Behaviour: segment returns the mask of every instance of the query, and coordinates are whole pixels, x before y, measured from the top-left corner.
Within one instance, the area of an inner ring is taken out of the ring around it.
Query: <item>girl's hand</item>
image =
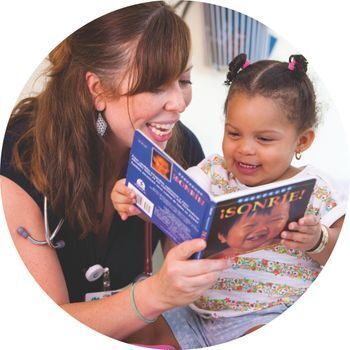
[[[186,305],[194,301],[216,281],[222,271],[230,265],[230,261],[223,259],[211,259],[189,260],[191,255],[204,249],[206,245],[205,241],[201,239],[195,239],[181,243],[168,251],[164,262],[159,272],[153,276],[150,295],[157,296],[158,306],[164,310],[172,308],[177,306]]]
[[[134,205],[136,202],[136,196],[134,192],[129,188],[125,184],[125,178],[117,181],[112,190],[111,195],[111,199],[114,207],[119,214],[122,220],[124,221],[130,216],[136,215],[140,215],[141,211]]]
[[[282,239],[281,242],[286,248],[291,249],[296,249],[306,251],[312,249],[316,246],[320,239],[321,235],[321,226],[319,218],[315,216],[311,215],[307,215],[300,219],[296,222],[291,222],[288,226],[289,231],[283,231],[281,234]]]

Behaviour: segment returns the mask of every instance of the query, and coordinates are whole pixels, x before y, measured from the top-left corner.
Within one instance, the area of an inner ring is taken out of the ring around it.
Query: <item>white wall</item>
[[[221,153],[221,142],[223,131],[223,106],[227,90],[223,83],[227,72],[218,71],[206,63],[208,54],[205,50],[204,42],[205,38],[203,23],[204,19],[202,3],[194,2],[187,13],[186,20],[191,29],[193,44],[193,101],[182,117],[183,122],[195,132],[202,144],[206,154],[215,153]],[[344,128],[334,105],[326,89],[312,68],[312,62],[309,62],[309,74],[315,85],[321,108],[321,117],[323,121],[319,128],[315,142],[309,150],[303,153],[302,159],[294,165],[302,165],[310,163],[337,179],[342,183],[348,182],[349,176],[349,163],[343,160],[349,158],[349,151],[345,136]],[[273,33],[279,38],[270,58],[281,60],[288,60],[290,54],[298,53],[298,49],[293,47],[275,33]]]

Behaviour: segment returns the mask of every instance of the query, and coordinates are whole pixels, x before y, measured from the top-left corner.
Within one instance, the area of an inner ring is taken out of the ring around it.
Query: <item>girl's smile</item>
[[[246,175],[252,175],[256,173],[261,165],[249,164],[241,162],[236,160],[235,162],[234,160],[234,165],[235,167],[238,171],[239,172]]]

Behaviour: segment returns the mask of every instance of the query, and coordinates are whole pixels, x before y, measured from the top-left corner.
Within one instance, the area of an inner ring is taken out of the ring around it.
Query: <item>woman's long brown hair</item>
[[[88,89],[85,79],[86,72],[93,72],[99,77],[105,90],[112,96],[116,96],[121,74],[127,68],[135,73],[129,95],[151,90],[175,79],[185,70],[189,58],[190,44],[189,30],[183,20],[176,15],[170,7],[162,2],[151,2],[128,7],[109,13],[87,24],[69,36],[52,51],[48,57],[50,64],[47,74],[49,79],[43,91],[36,97],[24,99],[14,108],[9,125],[23,118],[27,119],[28,127],[14,147],[13,160],[15,165],[33,184],[37,190],[47,196],[52,209],[57,216],[64,217],[71,227],[83,237],[94,229],[98,221],[96,210],[97,195],[102,176],[109,177],[111,160],[103,140],[96,133],[96,113],[92,97]],[[179,162],[183,162],[181,143],[175,135],[167,147],[171,155]],[[120,164],[120,169],[124,169],[126,164]],[[179,130],[174,133],[179,136]]]

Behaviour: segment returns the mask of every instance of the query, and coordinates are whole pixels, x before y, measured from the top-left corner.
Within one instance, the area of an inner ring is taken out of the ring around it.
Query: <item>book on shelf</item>
[[[182,167],[139,130],[136,130],[130,154],[125,184],[136,193],[136,206],[162,231],[176,244],[195,238],[204,238],[207,242],[206,249],[194,255],[193,258],[220,257],[243,254],[276,243],[280,240],[280,234],[290,222],[295,221],[304,216],[316,180],[312,177],[284,180],[250,188],[215,197],[208,193],[191,178]]]

